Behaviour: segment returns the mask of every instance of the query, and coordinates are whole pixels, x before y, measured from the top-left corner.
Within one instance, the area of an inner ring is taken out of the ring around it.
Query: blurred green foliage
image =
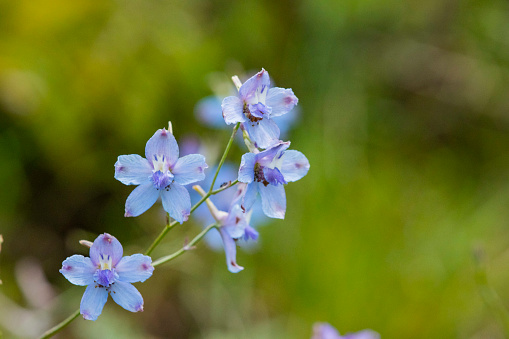
[[[258,252],[240,252],[238,260],[246,269],[235,276],[226,270],[223,253],[211,251],[205,244],[168,265],[158,267],[150,281],[137,285],[145,299],[145,313],[132,315],[110,302],[97,322],[76,321],[61,336],[67,338],[308,338],[314,321],[328,321],[342,333],[371,327],[386,338],[502,338],[502,327],[484,305],[475,286],[472,249],[480,245],[487,252],[490,282],[509,307],[509,208],[509,98],[506,91],[509,80],[508,3],[504,1],[398,1],[388,0],[214,1],[190,0],[56,1],[20,0],[0,3],[0,232],[5,237],[1,255],[0,331],[10,337],[34,336],[62,319],[78,307],[83,289],[70,284],[57,272],[66,256],[87,252],[76,243],[106,231],[118,237],[128,254],[145,250],[165,224],[160,205],[136,219],[123,218],[124,202],[131,189],[113,179],[113,166],[119,154],[142,154],[146,140],[171,119],[177,139],[191,133],[225,146],[230,133],[207,129],[195,121],[192,108],[199,99],[210,94],[210,73],[221,72],[223,79],[265,67],[279,86],[293,88],[302,110],[301,123],[291,133],[292,148],[302,151],[310,159],[311,169],[306,178],[287,187],[288,217],[262,228]],[[22,261],[30,258],[39,264],[48,280],[47,292],[36,293],[47,308],[26,316],[35,321],[13,331],[8,315],[18,306],[26,310],[41,307],[22,287]],[[192,220],[172,231],[153,256],[165,255],[181,247],[184,237],[192,237],[201,229]],[[228,158],[237,163],[245,149],[236,147]]]

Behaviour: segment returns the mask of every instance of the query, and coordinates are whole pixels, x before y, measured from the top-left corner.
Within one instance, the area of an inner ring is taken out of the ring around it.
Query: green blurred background
[[[171,119],[177,140],[192,132],[224,148],[230,132],[210,129],[198,123],[192,113],[197,100],[212,94],[211,79],[253,72],[265,67],[278,86],[293,88],[300,101],[301,119],[289,136],[293,148],[304,152],[312,165],[307,177],[286,187],[288,206],[286,219],[259,228],[261,239],[256,251],[239,251],[238,261],[246,269],[237,275],[227,272],[223,253],[210,250],[205,243],[171,263],[158,267],[150,280],[137,286],[145,298],[145,313],[129,314],[110,300],[96,323],[77,319],[59,337],[70,338],[309,338],[314,321],[328,321],[343,333],[372,327],[385,338],[503,338],[502,326],[483,303],[474,279],[473,249],[484,249],[490,283],[509,307],[509,39],[509,4],[506,0],[384,1],[365,0],[235,1],[172,0],[70,1],[17,0],[0,2],[0,232],[5,239],[0,256],[0,330],[6,338],[34,337],[66,317],[78,307],[84,288],[71,285],[58,271],[65,257],[87,251],[76,242],[80,239],[93,240],[99,233],[110,232],[123,243],[126,255],[145,251],[165,222],[160,203],[138,218],[123,218],[125,200],[132,189],[113,179],[115,158],[122,154],[143,154],[145,142]],[[201,226],[192,220],[172,231],[152,256],[156,258],[172,252],[200,231]],[[245,149],[236,145],[228,159],[238,163]],[[211,168],[218,159],[207,159]]]

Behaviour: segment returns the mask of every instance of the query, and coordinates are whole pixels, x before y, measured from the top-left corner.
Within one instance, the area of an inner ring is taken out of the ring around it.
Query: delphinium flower
[[[287,150],[291,142],[280,142],[276,144],[264,151],[257,153],[247,153],[242,156],[241,164],[239,170],[238,180],[248,184],[242,205],[243,208],[247,210],[251,208],[258,194],[261,196],[263,212],[269,217],[274,218],[284,219],[286,208],[286,199],[285,190],[283,185],[300,179],[306,175],[310,167],[308,159],[299,151],[291,150]]]
[[[204,169],[208,167],[203,156],[196,153],[179,158],[179,148],[173,134],[165,129],[159,129],[147,142],[145,150],[145,158],[135,154],[119,156],[115,166],[115,178],[127,185],[140,185],[128,196],[125,207],[125,217],[137,216],[143,213],[148,209],[160,198],[164,209],[169,215],[180,223],[186,221],[190,213],[191,205],[189,191],[183,186],[205,179]]]
[[[380,339],[380,335],[376,332],[371,330],[363,330],[355,333],[351,333],[341,336],[337,330],[334,327],[327,323],[315,323],[313,327],[313,335],[311,339]]]
[[[115,302],[125,309],[132,312],[143,311],[143,299],[140,293],[131,283],[144,281],[152,275],[154,268],[151,264],[152,260],[149,256],[138,254],[123,257],[123,248],[119,241],[112,235],[105,233],[96,238],[90,248],[90,257],[85,257],[81,255],[74,255],[63,261],[60,271],[71,283],[81,286],[87,286],[80,305],[80,312],[86,320],[96,320],[101,313],[109,293]]]
[[[225,129],[229,127],[224,123],[224,119],[222,115],[222,108],[221,106],[222,102],[221,98],[214,96],[209,96],[200,100],[195,107],[195,116],[198,122],[215,129]],[[298,122],[301,112],[298,106],[294,106],[288,113],[276,116],[272,116],[269,118],[276,123],[280,131],[280,136],[278,138],[285,139],[292,127]],[[236,140],[242,144],[242,135],[238,133]]]
[[[242,239],[246,241],[258,239],[258,232],[249,225],[248,217],[251,213],[247,212],[246,214],[240,205],[241,200],[245,193],[247,188],[246,184],[238,184],[236,193],[227,212],[219,210],[208,198],[206,202],[211,214],[217,222],[220,235],[223,242],[228,270],[233,273],[238,273],[244,268],[236,263],[236,241]],[[206,194],[200,186],[192,187],[202,195]]]
[[[269,88],[270,80],[268,72],[263,69],[246,81],[239,89],[238,96],[230,96],[225,98],[222,103],[223,118],[227,124],[231,124],[241,122],[256,147],[267,148],[279,140],[280,134],[280,130],[272,118],[278,116],[285,114],[291,110],[299,101],[291,89],[277,88]]]

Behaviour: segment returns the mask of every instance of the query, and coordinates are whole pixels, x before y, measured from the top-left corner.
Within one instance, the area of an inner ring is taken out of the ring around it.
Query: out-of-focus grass
[[[86,253],[76,242],[106,231],[118,237],[128,254],[143,251],[165,224],[159,205],[137,219],[123,219],[123,204],[131,189],[113,180],[113,165],[118,154],[143,154],[145,141],[171,119],[177,139],[191,133],[225,145],[229,132],[211,131],[194,120],[193,105],[211,92],[208,82],[210,72],[225,72],[225,77],[265,67],[279,86],[292,88],[300,100],[301,124],[291,132],[292,149],[303,151],[312,165],[308,177],[287,186],[288,208],[286,219],[260,228],[261,237],[257,252],[239,251],[238,262],[247,269],[235,276],[226,270],[223,253],[213,252],[203,245],[168,265],[157,268],[153,277],[139,287],[145,299],[145,313],[131,315],[110,302],[96,323],[78,320],[66,330],[64,337],[109,336],[203,338],[307,338],[315,321],[328,321],[343,333],[369,327],[390,338],[469,337],[502,337],[501,327],[483,305],[475,285],[471,250],[478,245],[486,249],[489,279],[507,306],[509,215],[508,107],[509,58],[507,4],[503,1],[469,2],[324,1],[240,2],[162,1],[54,1],[50,3],[24,0],[0,3],[0,232],[6,238],[1,252],[1,293],[26,308],[32,307],[15,278],[15,267],[23,258],[36,257],[56,293],[67,291],[43,312],[49,327],[78,307],[82,289],[69,284],[58,272],[62,259],[74,253]],[[153,256],[169,254],[200,230],[193,220],[173,230]],[[238,162],[244,150],[236,145],[229,159]],[[16,337],[14,333],[0,320],[0,330]]]

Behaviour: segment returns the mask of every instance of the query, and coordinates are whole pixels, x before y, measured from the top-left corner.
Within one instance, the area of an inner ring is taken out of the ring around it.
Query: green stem
[[[154,267],[172,260],[176,258],[182,254],[186,251],[191,250],[194,245],[203,238],[204,235],[213,228],[217,227],[217,225],[216,224],[212,224],[208,226],[200,233],[187,244],[179,250],[172,254],[158,259],[152,263]]]
[[[217,169],[216,170],[212,183],[210,187],[209,192],[212,192],[215,183],[219,172],[228,154],[234,139],[234,137],[240,125],[240,121],[239,123],[237,123],[233,129],[232,134],[229,140],[225,150],[223,154]]]
[[[168,212],[166,218],[166,223],[165,227],[159,235],[150,246],[148,249],[145,253],[145,255],[150,255],[151,253],[155,248],[162,240],[165,236],[177,223],[177,221],[174,221],[170,223],[170,217]]]
[[[71,315],[63,321],[57,325],[50,329],[44,333],[43,333],[39,339],[44,339],[52,337],[54,335],[60,331],[80,315],[80,310],[78,309]]]

